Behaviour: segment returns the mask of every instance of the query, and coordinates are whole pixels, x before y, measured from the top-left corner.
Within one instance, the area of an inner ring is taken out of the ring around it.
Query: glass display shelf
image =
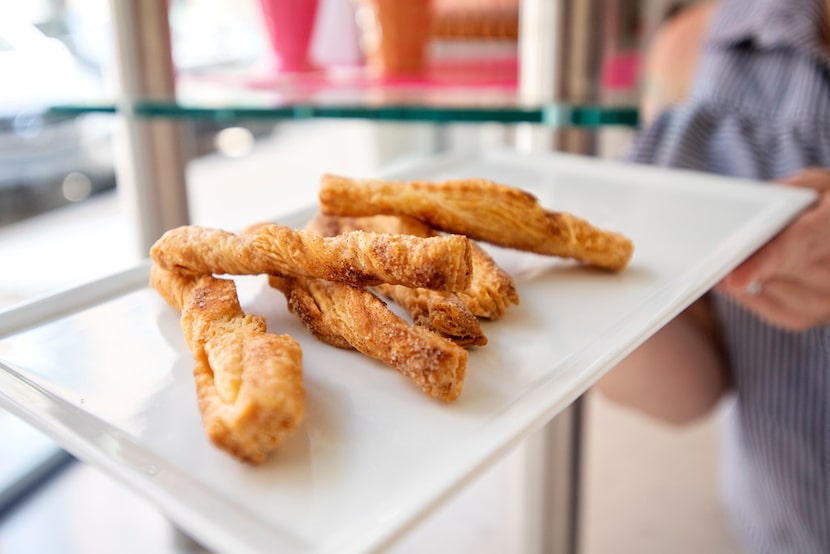
[[[281,105],[199,105],[176,101],[141,101],[131,103],[129,108],[132,114],[139,117],[156,117],[228,121],[258,119],[309,119],[320,118],[343,119],[365,119],[383,121],[448,123],[491,123],[514,124],[524,123],[537,124],[554,128],[569,127],[594,127],[619,126],[636,127],[638,123],[638,113],[636,108],[627,107],[577,106],[557,103],[534,106],[475,107],[469,106],[432,106],[397,104],[378,106],[337,104],[327,105],[301,103]],[[116,113],[125,109],[113,103],[91,103],[57,106],[52,107],[50,111],[63,114],[102,113]]]
[[[552,128],[616,126],[636,127],[639,122],[638,108],[629,105],[581,104],[525,101],[519,93],[517,64],[511,59],[449,61],[434,64],[422,74],[408,77],[382,78],[373,76],[363,67],[341,68],[294,74],[271,74],[267,72],[233,71],[178,75],[175,98],[145,98],[123,101],[112,99],[53,106],[53,113],[72,114],[95,112],[128,113],[136,117],[155,117],[230,121],[250,119],[308,119],[321,118],[362,119],[399,122],[535,124]]]

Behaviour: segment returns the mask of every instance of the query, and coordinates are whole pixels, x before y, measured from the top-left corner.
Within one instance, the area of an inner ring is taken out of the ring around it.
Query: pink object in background
[[[632,90],[636,87],[639,73],[640,61],[640,53],[637,51],[628,51],[624,52],[617,52],[607,56],[603,61],[601,82],[606,89],[613,90]]]
[[[275,70],[279,72],[301,72],[313,70],[314,67],[309,58],[309,49],[314,28],[319,0],[260,0],[264,22],[271,47]]]

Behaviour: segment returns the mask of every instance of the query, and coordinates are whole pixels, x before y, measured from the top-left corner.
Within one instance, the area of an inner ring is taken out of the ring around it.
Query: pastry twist
[[[362,286],[378,284],[384,282],[440,290],[457,290],[467,288],[471,274],[471,253],[468,238],[458,235],[424,238],[410,236],[357,232],[326,238],[314,233],[266,223],[257,227],[252,233],[241,236],[227,231],[197,226],[183,226],[168,231],[151,247],[150,256],[159,266],[184,274],[274,274],[327,279]]]
[[[388,309],[385,303],[366,289],[326,280],[289,277],[269,276],[271,285],[285,293],[289,310],[296,315],[307,329],[320,340],[341,348],[352,348],[387,365],[413,381],[429,396],[448,402],[455,400],[462,392],[469,353],[461,347],[424,328],[411,325]]]
[[[215,445],[241,460],[256,464],[262,462],[293,433],[303,420],[305,396],[302,374],[302,351],[296,340],[289,336],[267,333],[264,318],[245,314],[239,304],[234,281],[208,276],[186,276],[166,270],[154,263],[151,269],[150,283],[170,305],[181,312],[181,326],[187,346],[192,352],[195,363],[193,371],[199,408],[206,434]]]
[[[376,290],[394,301],[408,311],[415,322],[429,327],[457,343],[464,345],[484,345],[486,341],[476,317],[494,320],[502,317],[509,306],[520,302],[513,278],[505,271],[474,241],[470,241],[472,270],[471,282],[465,290],[451,293],[384,284],[375,286]],[[356,230],[363,230],[381,233],[400,233],[423,237],[436,236],[437,232],[425,223],[409,217],[387,216],[341,217],[318,214],[309,224],[308,228],[325,236]]]
[[[374,285],[375,290],[393,301],[407,311],[415,324],[425,327],[462,346],[481,346],[486,344],[487,340],[476,317],[455,293],[387,284]],[[324,236],[333,236],[358,230],[394,234],[406,234],[423,237],[437,236],[435,232],[427,225],[414,219],[391,216],[379,216],[360,218],[336,217],[319,214],[307,224],[307,228]],[[471,259],[473,263],[472,281],[476,281],[475,258],[474,254]],[[476,254],[475,246],[471,241],[471,253]]]
[[[452,180],[443,182],[411,181],[396,182],[371,179],[355,179],[329,174],[323,176],[319,197],[321,211],[326,214],[345,216],[394,215],[414,217],[436,229],[505,247],[541,254],[569,258],[610,270],[620,270],[626,267],[633,253],[633,244],[628,238],[620,234],[598,229],[586,221],[570,214],[545,210],[531,193],[483,179]]]

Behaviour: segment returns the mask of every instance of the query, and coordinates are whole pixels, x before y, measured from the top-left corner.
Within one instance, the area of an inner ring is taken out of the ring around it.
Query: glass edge
[[[129,113],[138,118],[163,118],[225,122],[245,120],[287,119],[292,120],[315,119],[361,119],[379,121],[418,122],[442,124],[469,123],[534,124],[552,128],[574,127],[593,128],[612,126],[639,127],[639,110],[632,106],[577,105],[560,103],[526,107],[520,106],[491,107],[483,106],[437,106],[394,104],[375,106],[351,104],[331,105],[297,104],[277,106],[252,106],[226,105],[213,107],[193,105],[168,101],[139,101],[125,108],[112,103],[64,105],[52,106],[49,110],[52,114],[77,115],[88,113]]]

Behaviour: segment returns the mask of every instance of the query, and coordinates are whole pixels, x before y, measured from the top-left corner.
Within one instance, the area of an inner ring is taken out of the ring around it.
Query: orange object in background
[[[434,38],[449,40],[499,40],[514,41],[518,39],[520,0],[434,0],[433,11],[433,19],[431,33]]]
[[[432,18],[432,0],[359,0],[358,5],[357,20],[361,35],[361,41],[367,65],[372,72],[383,76],[406,75],[421,73],[427,64],[428,48]]]

